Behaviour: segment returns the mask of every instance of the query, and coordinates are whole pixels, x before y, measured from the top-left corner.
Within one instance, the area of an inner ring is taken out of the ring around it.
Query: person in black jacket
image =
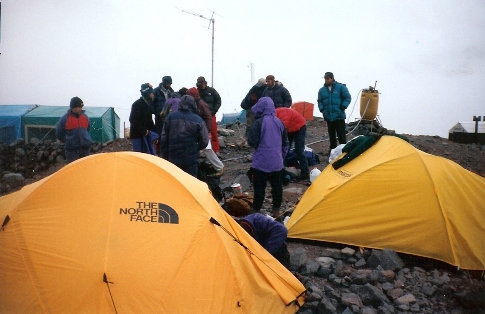
[[[141,84],[141,97],[132,104],[129,120],[130,122],[130,137],[133,147],[133,151],[137,152],[154,153],[151,140],[150,131],[154,133],[155,127],[152,117],[150,106],[154,98],[154,94],[152,85],[148,83]]]
[[[251,108],[259,99],[261,97],[264,90],[267,86],[264,78],[260,78],[256,84],[251,88],[241,103],[241,108],[246,109],[246,138],[247,136],[251,125],[254,121],[254,114],[251,109]]]
[[[281,107],[285,107],[289,108],[292,103],[292,98],[288,90],[284,87],[282,83],[278,81],[275,81],[275,77],[272,75],[268,75],[266,78],[266,82],[267,86],[264,90],[262,96],[270,97],[273,101],[275,105],[275,108]]]
[[[166,159],[176,165],[183,170],[197,178],[198,172],[198,161],[199,151],[207,146],[209,140],[207,127],[202,119],[197,113],[197,107],[194,98],[188,95],[183,95],[181,99],[178,110],[169,114],[166,118],[163,127],[161,137],[161,150],[162,158]]]
[[[204,77],[200,76],[197,80],[196,86],[199,91],[200,98],[206,102],[211,112],[212,117],[212,121],[210,130],[211,134],[211,142],[214,152],[218,153],[220,150],[220,146],[219,142],[217,129],[216,114],[221,106],[221,98],[219,94],[213,87],[209,87]]]

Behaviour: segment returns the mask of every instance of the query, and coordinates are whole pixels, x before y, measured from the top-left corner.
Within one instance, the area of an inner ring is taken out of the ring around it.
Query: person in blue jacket
[[[267,216],[258,213],[254,213],[241,218],[238,218],[237,221],[241,227],[253,237],[257,242],[286,267],[289,268],[290,264],[290,256],[286,244],[287,234],[288,232],[285,226],[281,223]]]
[[[78,159],[89,155],[92,141],[89,131],[90,129],[90,122],[88,117],[84,112],[83,107],[84,105],[82,100],[78,97],[73,97],[70,102],[70,108],[66,114],[60,119],[56,126],[56,136],[58,140],[64,143],[66,161],[69,163]]]
[[[274,217],[279,216],[279,211],[282,201],[282,191],[283,161],[289,148],[289,144],[286,130],[281,120],[276,117],[276,110],[273,101],[270,97],[261,97],[251,109],[255,116],[255,120],[250,129],[247,138],[248,145],[255,148],[252,157],[252,163],[250,171],[252,171],[254,194],[253,211],[259,211],[262,207],[265,195],[266,181],[270,180],[272,199],[272,211]]]
[[[207,146],[209,141],[208,131],[206,125],[202,119],[197,113],[197,106],[193,97],[189,95],[185,95],[181,97],[178,110],[170,113],[165,119],[162,130],[161,139],[161,154],[163,158],[169,161],[188,173],[197,178],[198,174],[198,163],[199,151]]]
[[[323,87],[319,89],[318,96],[318,107],[324,118],[327,124],[330,142],[330,149],[337,147],[337,137],[340,144],[346,144],[346,135],[345,122],[346,116],[345,111],[351,101],[351,96],[345,84],[335,81],[334,76],[332,72],[326,72],[324,76],[325,82]]]

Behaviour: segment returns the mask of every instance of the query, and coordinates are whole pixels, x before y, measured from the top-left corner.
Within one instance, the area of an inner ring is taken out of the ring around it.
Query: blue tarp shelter
[[[20,104],[18,105],[0,105],[0,142],[9,144],[19,139],[24,137],[22,121],[22,116],[29,112],[33,109],[37,107],[37,105],[31,104]]]
[[[223,113],[222,120],[221,118],[220,124],[232,124],[238,122],[242,123],[246,123],[246,110],[243,109],[241,112],[237,113]]]

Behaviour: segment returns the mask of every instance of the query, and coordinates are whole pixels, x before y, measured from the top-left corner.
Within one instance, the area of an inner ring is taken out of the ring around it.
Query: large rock
[[[19,173],[5,173],[2,178],[3,182],[12,188],[14,188],[22,186],[25,180],[23,175]]]
[[[380,265],[383,269],[395,271],[400,269],[404,267],[404,264],[402,260],[396,253],[394,250],[386,249],[382,250],[372,250],[371,256],[367,260],[368,265],[373,268],[375,268]]]
[[[351,290],[359,295],[364,305],[378,306],[385,303],[391,303],[385,294],[378,288],[368,283],[364,285],[352,285]]]

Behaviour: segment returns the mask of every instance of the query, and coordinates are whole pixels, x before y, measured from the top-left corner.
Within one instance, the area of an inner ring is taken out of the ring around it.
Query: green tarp
[[[40,106],[25,114],[22,118],[22,122],[24,129],[24,136],[27,143],[34,137],[40,140],[55,140],[55,128],[57,123],[60,119],[68,110],[69,106]],[[119,138],[120,120],[113,107],[86,107],[85,105],[84,110],[90,121],[90,133],[94,142],[104,143]]]

